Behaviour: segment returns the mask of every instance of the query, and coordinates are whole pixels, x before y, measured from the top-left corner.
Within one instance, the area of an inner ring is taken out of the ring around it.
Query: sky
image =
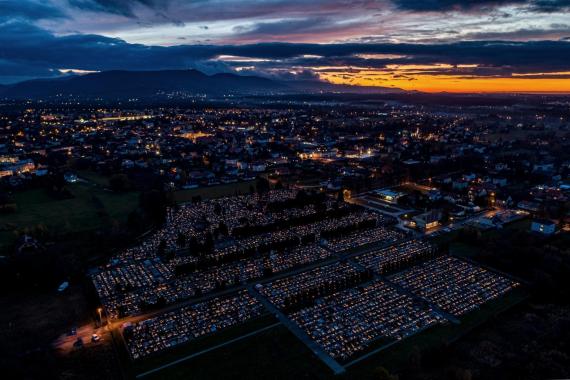
[[[345,84],[388,87],[433,92],[570,92],[570,0],[289,0],[0,0],[0,83],[6,84],[37,78],[49,78],[108,70],[198,69],[206,73],[232,72],[244,75],[256,75],[283,80],[321,80]]]

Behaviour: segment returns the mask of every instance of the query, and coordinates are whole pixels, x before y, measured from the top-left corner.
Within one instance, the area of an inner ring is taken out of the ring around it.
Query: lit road
[[[66,354],[78,348],[75,344],[79,338],[81,339],[85,348],[96,345],[107,344],[111,342],[111,338],[110,331],[104,327],[95,328],[91,322],[77,328],[76,335],[63,334],[52,343],[53,347],[60,353]],[[91,339],[93,334],[97,334],[101,339],[97,342],[92,342]]]

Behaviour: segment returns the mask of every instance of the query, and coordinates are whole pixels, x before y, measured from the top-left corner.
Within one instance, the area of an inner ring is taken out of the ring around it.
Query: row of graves
[[[105,265],[92,274],[93,283],[109,317],[113,320],[138,314],[140,320],[124,329],[123,336],[132,360],[139,360],[214,334],[232,327],[246,324],[269,313],[262,304],[269,302],[334,360],[344,364],[372,349],[400,340],[435,326],[448,323],[451,317],[460,317],[520,286],[518,282],[469,262],[446,255],[426,241],[412,238],[390,227],[395,221],[316,193],[307,193],[290,190],[276,190],[268,193],[230,197],[183,206],[170,211],[165,225],[134,247],[118,253]]]

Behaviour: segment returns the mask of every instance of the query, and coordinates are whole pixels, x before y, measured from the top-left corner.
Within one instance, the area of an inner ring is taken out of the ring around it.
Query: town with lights
[[[0,0],[0,375],[7,380],[535,380],[570,379],[570,1],[563,0]]]

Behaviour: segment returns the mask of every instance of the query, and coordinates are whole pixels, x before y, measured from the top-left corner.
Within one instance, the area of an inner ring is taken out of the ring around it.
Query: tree
[[[206,234],[205,238],[204,247],[207,253],[208,252],[212,252],[214,248],[214,240],[212,235],[210,231],[209,230]]]
[[[195,257],[199,256],[200,246],[200,245],[196,237],[195,236],[191,236],[188,246],[190,255],[195,256]]]
[[[165,254],[167,245],[166,241],[163,239],[161,239],[157,248],[157,254],[158,256],[162,256]]]
[[[141,193],[139,201],[140,207],[153,224],[159,225],[163,223],[166,217],[166,210],[169,204],[166,194],[162,191],[158,190],[152,190],[147,192]]]
[[[229,235],[229,232],[228,227],[222,220],[219,224],[218,228],[220,235],[227,236]]]
[[[257,179],[256,186],[257,193],[261,194],[264,193],[268,192],[270,190],[270,186],[268,181],[266,180],[268,179],[262,178],[261,177]]]
[[[408,357],[409,368],[412,370],[416,371],[421,369],[422,354],[421,353],[420,349],[416,346],[414,346],[411,351]]]
[[[186,243],[186,237],[183,233],[179,232],[177,236],[177,240],[176,242],[178,246],[182,248],[185,247]]]
[[[457,380],[471,380],[472,378],[472,374],[470,370],[468,369],[456,368],[455,371],[454,378]]]

